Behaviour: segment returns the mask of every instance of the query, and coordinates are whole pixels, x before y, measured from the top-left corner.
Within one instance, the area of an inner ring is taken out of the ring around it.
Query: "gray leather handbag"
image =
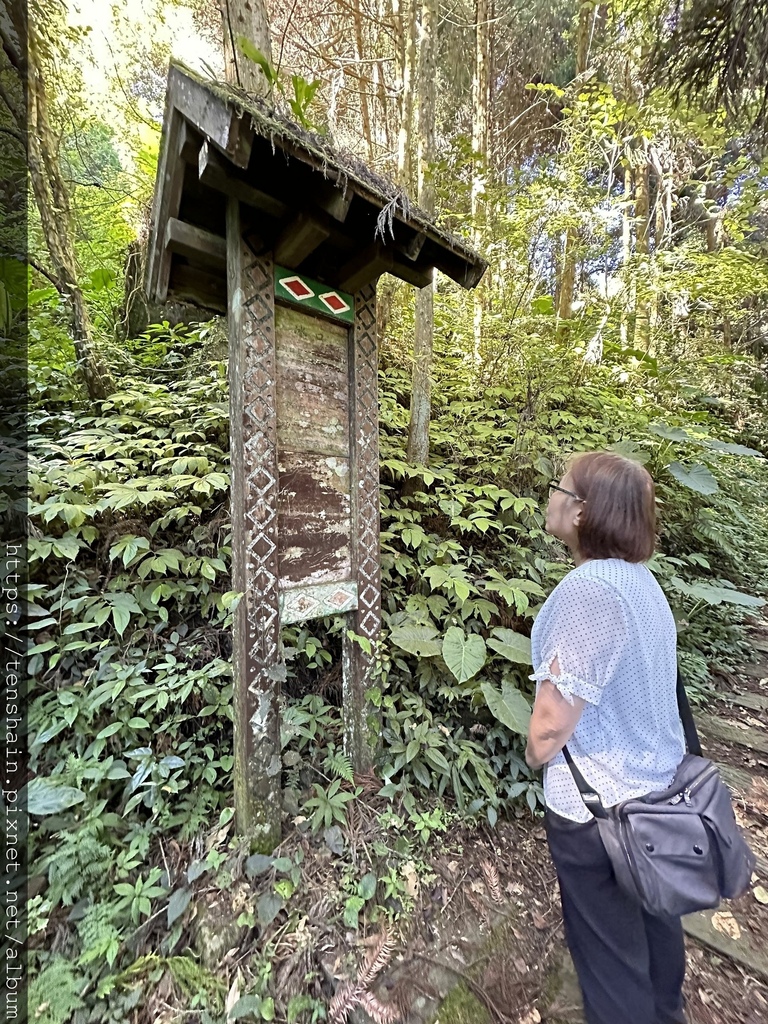
[[[574,763],[566,746],[563,752],[586,806],[597,820],[599,832],[613,867],[618,884],[652,915],[678,916],[718,906],[722,898],[735,898],[748,888],[756,860],[737,826],[729,792],[721,779],[716,765],[703,756],[682,680],[678,671],[677,696],[688,748],[669,789],[623,801],[607,809]]]

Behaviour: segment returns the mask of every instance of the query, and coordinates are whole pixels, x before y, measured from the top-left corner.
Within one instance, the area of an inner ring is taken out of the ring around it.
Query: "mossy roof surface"
[[[378,232],[382,235],[391,229],[392,220],[396,219],[419,229],[473,265],[485,267],[488,263],[462,239],[439,227],[425,212],[412,202],[404,191],[389,179],[376,173],[352,153],[336,150],[325,137],[306,129],[287,118],[266,101],[259,99],[228,83],[202,76],[176,60],[171,66],[203,87],[212,95],[243,116],[249,115],[254,132],[279,147],[316,166],[328,178],[334,179],[343,192],[349,188],[380,207]]]

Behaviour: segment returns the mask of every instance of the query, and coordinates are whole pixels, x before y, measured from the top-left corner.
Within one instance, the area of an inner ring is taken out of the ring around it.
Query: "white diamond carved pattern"
[[[378,364],[376,318],[376,287],[371,285],[357,293],[355,305],[355,396],[358,475],[357,561],[358,601],[356,632],[372,640],[378,637],[381,624],[380,565],[379,556],[379,529],[380,525],[378,447]],[[366,676],[371,672],[373,661],[372,657],[360,652]]]
[[[318,296],[319,300],[334,314],[339,314],[349,310],[350,306],[337,292],[331,291]]]
[[[315,296],[315,293],[300,276],[292,276],[291,277],[281,278],[279,280],[280,285],[296,299],[299,301],[307,300]]]
[[[265,674],[279,659],[279,625],[277,559],[277,456],[275,384],[276,374],[271,262],[255,256],[248,246],[244,245],[244,279],[247,283],[247,297],[244,303],[246,349],[243,383],[243,426],[245,486],[244,531],[246,572],[248,689],[254,696],[266,690]]]

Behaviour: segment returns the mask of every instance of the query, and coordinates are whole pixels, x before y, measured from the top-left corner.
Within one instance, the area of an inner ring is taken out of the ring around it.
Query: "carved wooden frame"
[[[229,381],[230,389],[232,540],[233,589],[243,594],[235,613],[233,642],[235,763],[234,788],[238,832],[252,838],[255,848],[270,853],[280,840],[281,772],[278,700],[282,667],[281,662],[277,551],[277,496],[278,492],[274,294],[272,258],[243,236],[239,200],[230,199],[227,212],[228,260],[228,326],[230,341]]]

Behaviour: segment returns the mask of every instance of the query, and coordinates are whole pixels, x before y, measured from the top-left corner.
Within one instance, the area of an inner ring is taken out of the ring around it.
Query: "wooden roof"
[[[392,182],[377,176],[356,158],[336,152],[326,139],[307,131],[273,111],[268,105],[226,84],[205,80],[176,62],[170,67],[147,266],[146,287],[151,300],[164,301],[169,294],[215,309],[226,309],[226,252],[225,221],[228,196],[241,200],[248,228],[274,255],[275,262],[352,293],[386,271],[420,288],[431,282],[435,267],[467,289],[476,286],[488,264],[463,241],[438,228]]]

